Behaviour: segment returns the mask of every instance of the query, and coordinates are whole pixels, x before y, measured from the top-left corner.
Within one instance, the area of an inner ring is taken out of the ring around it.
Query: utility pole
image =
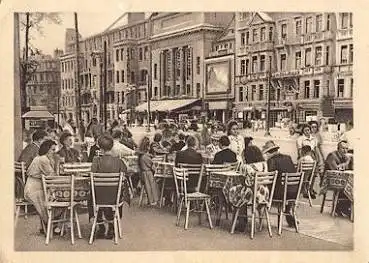
[[[265,135],[263,136],[271,136],[270,131],[270,104],[271,86],[271,79],[272,75],[271,70],[271,62],[272,56],[270,56],[269,59],[269,63],[268,80],[268,86],[267,99],[267,103],[266,120]]]
[[[107,45],[106,41],[104,41],[104,45],[103,56],[104,56],[103,60],[103,64],[104,70],[103,68],[104,73],[104,77],[103,94],[103,112],[104,126],[105,132],[107,129],[107,90]]]
[[[74,12],[75,31],[76,41],[76,87],[75,94],[76,100],[75,98],[76,106],[76,125],[79,132],[81,131],[80,127],[81,121],[81,106],[80,95],[81,91],[80,86],[80,59],[79,54],[80,56],[79,47],[79,38],[78,23],[78,19],[77,12]]]

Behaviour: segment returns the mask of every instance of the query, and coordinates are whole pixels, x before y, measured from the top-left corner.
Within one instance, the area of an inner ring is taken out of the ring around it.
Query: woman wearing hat
[[[236,153],[237,157],[237,159],[239,162],[243,162],[244,143],[244,139],[239,133],[238,123],[235,121],[230,121],[228,124],[227,130],[227,134],[229,138],[230,142],[230,146],[229,147],[232,151]]]
[[[206,150],[209,154],[214,155],[221,150],[219,146],[219,137],[220,139],[219,135],[215,134],[212,134],[211,137],[211,142],[210,144],[206,146]]]

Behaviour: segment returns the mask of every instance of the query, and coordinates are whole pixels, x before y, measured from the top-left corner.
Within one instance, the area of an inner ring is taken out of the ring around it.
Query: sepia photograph
[[[329,12],[281,11],[173,12],[134,12],[117,9],[112,13],[19,11],[14,13],[14,161],[14,210],[14,251],[273,251],[354,251],[355,204],[354,185],[354,149],[358,142],[358,136],[354,127],[354,67],[353,15],[351,11]]]

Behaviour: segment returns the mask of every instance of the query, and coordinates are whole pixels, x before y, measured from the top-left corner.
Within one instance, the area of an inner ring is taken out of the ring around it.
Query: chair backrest
[[[155,163],[156,162],[164,162],[165,160],[165,155],[159,155],[152,157],[152,161]]]
[[[215,173],[218,172],[227,171],[231,170],[231,168],[229,164],[206,164],[205,163],[204,168],[203,179],[205,176],[206,184],[206,191],[210,188],[223,188],[227,178],[226,176],[221,176]]]
[[[188,179],[191,183],[186,187],[196,187],[199,192],[199,190],[201,185],[203,173],[203,164],[190,164],[180,163],[177,165],[181,168],[187,169],[186,170],[189,178]],[[194,183],[195,185],[195,186],[193,185]],[[196,180],[196,184],[195,182]]]
[[[261,197],[257,196],[258,190],[262,187],[267,187],[263,190],[265,191],[264,196],[265,200],[267,203],[268,207],[271,207],[271,205],[273,197],[277,179],[278,171],[274,171],[270,172],[256,172],[254,179],[253,188],[254,186],[253,194],[254,192],[253,199],[253,204],[256,208],[256,199]],[[266,192],[270,190],[269,194]]]
[[[344,173],[344,171],[332,170],[326,170],[324,175],[324,179],[328,189],[331,190],[342,190],[346,187],[347,183],[347,177]]]
[[[157,176],[173,177],[173,171],[174,163],[166,162],[156,162],[155,165],[154,170],[154,174]]]
[[[238,162],[228,163],[225,164],[229,165],[231,170],[233,170],[238,171],[240,167],[241,163],[237,161]]]
[[[283,187],[284,190],[283,195],[283,199],[284,203],[292,201],[298,201],[304,177],[304,173],[302,172],[298,172],[294,173],[284,173],[282,174],[281,183]],[[291,187],[296,188],[297,186],[297,190],[293,193],[287,194],[288,192],[288,188],[293,188]]]
[[[138,156],[134,155],[129,155],[131,156],[126,156],[122,157],[122,159],[126,165],[127,166],[127,170],[130,171],[134,172],[138,171],[139,166],[138,161]]]
[[[301,161],[298,165],[298,172],[304,172],[304,177],[303,181],[306,183],[311,183],[315,173],[316,169],[316,161],[312,162]]]
[[[69,202],[71,205],[74,201],[75,192],[74,189],[74,175],[60,176],[48,176],[42,175],[42,181],[46,204],[49,205],[54,204],[60,202]]]
[[[91,163],[85,162],[87,163],[65,163],[61,165],[61,169],[60,170],[65,174],[78,174],[76,173],[83,174],[87,174],[91,172],[91,169],[92,163]]]
[[[177,196],[178,198],[182,196],[185,198],[186,201],[187,197],[187,188],[188,174],[188,170],[184,168],[173,167],[173,173],[176,190]]]
[[[25,162],[19,162],[15,161],[14,164],[14,169],[16,173],[20,173],[21,174],[23,183],[25,184],[26,178],[26,171]]]
[[[119,204],[119,200],[121,195],[121,191],[123,179],[123,173],[91,173],[91,178],[90,176],[91,183],[92,197],[94,206],[99,205],[115,205]]]

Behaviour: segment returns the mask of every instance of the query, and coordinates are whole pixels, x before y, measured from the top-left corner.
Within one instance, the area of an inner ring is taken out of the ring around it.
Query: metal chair
[[[189,175],[187,169],[174,167],[173,169],[175,185],[176,186],[177,196],[179,196],[180,200],[178,208],[176,225],[179,226],[180,217],[182,209],[184,203],[186,210],[186,214],[184,228],[186,230],[188,229],[189,215],[191,207],[191,203],[196,202],[199,206],[199,202],[205,205],[207,216],[211,230],[213,227],[211,219],[210,211],[209,207],[210,203],[210,196],[206,194],[197,191],[192,193],[187,192],[187,183]],[[201,213],[205,212],[202,210],[201,206],[199,210],[195,209],[192,211],[199,213],[199,221],[201,224]]]
[[[280,181],[283,192],[283,196],[281,200],[273,198],[272,203],[276,204],[278,208],[278,234],[281,235],[282,231],[282,221],[283,215],[291,215],[289,212],[284,212],[285,208],[288,203],[292,205],[292,216],[294,217],[295,227],[296,232],[298,232],[298,221],[296,213],[296,207],[300,194],[304,176],[304,172],[297,172],[295,173],[283,173]],[[292,187],[297,188],[297,191],[288,195],[288,189]]]
[[[121,158],[124,162],[126,164],[127,170],[126,176],[128,180],[132,194],[133,196],[134,190],[134,185],[133,187],[132,177],[134,174],[139,172],[138,156],[136,155],[131,155],[127,156],[122,156]]]
[[[50,239],[53,233],[52,228],[53,224],[57,223],[61,223],[70,222],[71,236],[71,243],[74,244],[74,221],[76,222],[78,234],[78,238],[82,238],[78,216],[78,214],[75,208],[76,203],[74,199],[75,192],[74,183],[74,175],[62,176],[46,176],[42,175],[42,179],[43,187],[45,198],[45,203],[47,211],[48,217],[47,230],[46,235],[46,239],[45,244],[48,245]],[[63,219],[52,219],[57,209],[63,210]],[[67,219],[67,213],[69,210],[69,219]],[[62,237],[64,226],[61,232]]]
[[[229,163],[227,163],[225,164],[229,165],[231,170],[233,170],[238,171],[240,168],[241,164],[238,160],[237,162]]]
[[[14,227],[16,227],[19,216],[21,216],[20,212],[22,207],[24,207],[24,214],[21,215],[23,215],[25,219],[27,219],[28,211],[28,206],[32,206],[32,204],[25,199],[23,193],[24,188],[26,181],[26,172],[25,163],[23,162],[14,162],[14,169],[16,174],[20,174],[22,178],[15,178],[15,182],[17,186],[18,183],[18,188],[19,186],[21,192],[19,197],[15,198],[15,218]]]
[[[202,164],[192,164],[180,163],[177,165],[181,168],[183,168],[187,169],[188,174],[191,185],[187,185],[187,189],[192,192],[199,191],[205,191],[206,183],[203,183],[202,178],[203,177],[204,165]]]
[[[250,238],[253,239],[254,237],[255,230],[256,212],[258,208],[260,208],[259,212],[264,212],[265,216],[264,218],[260,213],[259,215],[260,231],[262,227],[262,219],[266,218],[268,228],[269,236],[272,237],[271,224],[270,226],[269,210],[270,210],[274,193],[278,171],[272,172],[256,172],[253,183],[253,196],[252,201],[244,205],[251,206],[251,225]],[[270,189],[269,196],[264,200],[258,200],[257,194],[260,188],[266,188]],[[240,209],[241,208],[237,208],[234,216],[231,229],[231,233],[234,233],[235,228],[239,213]]]
[[[347,179],[345,175],[344,176],[344,171],[330,170],[326,170],[328,171],[325,171],[324,179],[326,184],[326,190],[323,196],[320,212],[321,213],[323,213],[326,201],[332,201],[331,215],[334,217],[335,215],[335,211],[337,207],[338,201],[342,200],[346,200],[347,199],[339,198],[339,194],[344,191],[345,188],[347,183]],[[328,199],[326,198],[327,194],[330,190],[333,194],[333,195],[332,199]]]
[[[94,217],[91,233],[90,237],[89,244],[92,244],[95,232],[96,225],[100,224],[104,224],[106,222],[114,224],[114,243],[118,245],[118,234],[120,239],[122,237],[120,220],[119,209],[123,204],[123,201],[120,200],[123,180],[123,173],[91,173],[91,185],[93,205]],[[111,208],[114,214],[113,216],[113,220],[105,220],[105,222],[97,222],[98,211],[102,208]],[[113,194],[107,198],[103,190],[108,190]]]
[[[205,193],[208,193],[211,197],[212,202],[210,202],[216,206],[216,221],[215,225],[219,227],[223,208],[225,208],[226,218],[228,220],[228,206],[225,200],[225,198],[222,190],[226,182],[227,178],[225,178],[213,173],[218,172],[227,171],[231,170],[230,165],[226,164],[204,164],[204,176],[206,180],[206,188]]]
[[[66,174],[72,174],[82,176],[88,176],[91,171],[91,169],[92,163],[85,162],[87,163],[65,163],[61,165],[60,169],[61,173]]]
[[[316,162],[305,162],[303,161],[298,164],[298,168],[297,171],[299,172],[303,172],[304,174],[303,185],[302,183],[303,190],[308,196],[310,207],[314,206],[312,204],[311,192],[310,190],[312,185],[316,170]]]

